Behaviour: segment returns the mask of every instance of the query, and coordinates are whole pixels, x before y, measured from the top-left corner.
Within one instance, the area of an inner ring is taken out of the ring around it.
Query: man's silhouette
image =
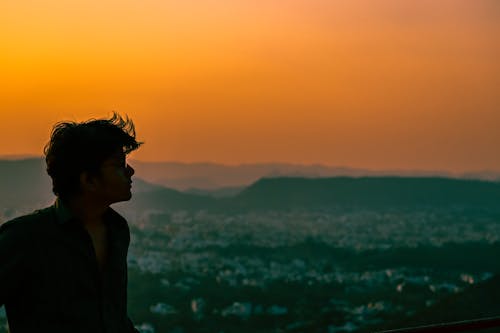
[[[126,162],[126,155],[141,145],[136,140],[133,122],[115,113],[111,119],[90,120],[82,123],[64,122],[55,125],[45,151],[47,171],[52,179],[53,191],[57,198],[54,205],[25,216],[19,217],[0,226],[0,304],[5,306],[11,333],[126,333],[137,332],[127,314],[127,253],[130,240],[130,233],[126,220],[108,206],[114,203],[130,199],[133,170]]]

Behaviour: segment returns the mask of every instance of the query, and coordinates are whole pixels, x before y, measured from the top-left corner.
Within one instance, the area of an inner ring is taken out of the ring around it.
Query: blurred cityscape
[[[309,212],[305,211],[253,213],[233,215],[215,214],[204,212],[144,213],[131,228],[132,244],[129,254],[130,286],[129,302],[131,315],[142,332],[230,332],[234,331],[285,332],[307,331],[330,332],[353,332],[405,316],[411,316],[448,295],[457,294],[469,286],[491,278],[497,268],[495,257],[499,252],[500,223],[495,216],[467,217],[462,210],[435,210],[425,211],[397,211]]]

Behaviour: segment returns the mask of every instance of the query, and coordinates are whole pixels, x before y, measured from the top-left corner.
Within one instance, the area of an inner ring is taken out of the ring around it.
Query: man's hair
[[[80,173],[86,172],[92,175],[98,175],[103,162],[117,152],[123,152],[127,154],[137,149],[143,143],[136,141],[134,123],[126,116],[122,117],[115,111],[110,119],[93,119],[83,122],[60,122],[54,125],[49,142],[45,146],[44,151],[47,168],[47,172],[52,179],[53,189],[54,194],[62,199],[67,199],[80,192]]]

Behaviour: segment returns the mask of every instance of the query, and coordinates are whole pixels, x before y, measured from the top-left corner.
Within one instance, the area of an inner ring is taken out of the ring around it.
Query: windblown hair
[[[131,119],[122,117],[115,111],[110,119],[93,119],[83,122],[60,122],[54,125],[49,142],[45,146],[44,151],[47,168],[47,172],[52,179],[53,191],[55,195],[62,199],[67,199],[79,193],[80,189],[80,176],[82,172],[87,172],[92,175],[98,175],[102,163],[118,151],[122,151],[127,154],[139,148],[142,142],[136,141],[135,127]]]

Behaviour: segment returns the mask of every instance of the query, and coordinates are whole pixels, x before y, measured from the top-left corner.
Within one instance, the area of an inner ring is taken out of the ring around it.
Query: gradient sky
[[[114,110],[128,115],[135,121],[139,138],[147,143],[132,157],[149,161],[208,161],[229,164],[277,161],[299,163],[318,163],[375,169],[464,170],[500,170],[500,1],[495,0],[107,0],[0,0],[0,154],[40,154],[54,122],[65,119],[76,120],[107,116]]]

